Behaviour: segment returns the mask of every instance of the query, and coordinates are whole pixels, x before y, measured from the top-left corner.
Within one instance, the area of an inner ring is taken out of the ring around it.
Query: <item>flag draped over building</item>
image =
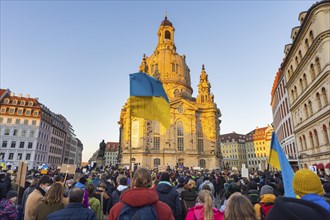
[[[130,100],[131,116],[141,118],[152,120],[156,120],[160,122],[164,127],[169,128],[170,124],[170,107],[168,98],[160,81],[152,77],[145,73],[134,73],[130,75]]]
[[[293,171],[283,150],[277,139],[275,132],[273,132],[272,136],[270,152],[269,159],[268,163],[282,172],[282,177],[284,186],[285,194],[288,197],[296,197],[292,187],[292,182],[294,174]]]

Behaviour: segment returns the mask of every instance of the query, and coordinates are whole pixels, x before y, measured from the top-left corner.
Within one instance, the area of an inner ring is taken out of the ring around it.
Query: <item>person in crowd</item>
[[[111,201],[108,207],[109,212],[110,210],[114,205],[120,201],[120,196],[122,192],[127,189],[127,182],[128,180],[126,176],[122,175],[120,179],[119,180],[119,184],[116,189],[112,192],[111,197]]]
[[[84,207],[88,208],[89,207],[88,194],[86,190],[86,186],[87,180],[83,175],[79,180],[80,181],[76,183],[74,187],[75,188],[79,188],[83,190],[84,192],[84,199],[83,203]]]
[[[224,185],[226,182],[226,180],[224,176],[226,174],[222,173],[221,173],[218,178],[218,183],[219,193],[220,201],[224,200],[223,199],[225,190],[224,189]]]
[[[24,216],[26,203],[28,197],[32,192],[35,188],[36,187],[39,180],[38,178],[34,177],[30,179],[30,176],[28,180],[30,183],[30,185],[24,190],[22,198],[22,216]],[[23,217],[22,219],[24,219]]]
[[[276,198],[275,194],[274,196],[274,191],[272,187],[268,185],[265,185],[261,188],[260,193],[260,203],[256,203],[254,206],[254,208],[256,215],[258,219],[265,219],[268,213],[271,209],[272,208]]]
[[[325,199],[328,203],[329,205],[330,203],[330,182],[327,182],[323,184],[323,186],[325,193],[324,195]]]
[[[273,208],[269,212],[265,220],[322,220],[330,220],[330,215],[328,211],[322,207],[315,203],[310,201],[301,199],[285,197],[278,197],[275,201]]]
[[[205,190],[201,190],[198,194],[197,204],[188,211],[186,218],[186,220],[221,220],[223,219],[223,215],[218,209],[214,208],[213,197],[213,195],[211,191]]]
[[[58,183],[62,183],[63,181],[63,177],[60,175],[55,175],[54,178],[54,182]]]
[[[199,171],[198,174],[199,177],[196,182],[197,186],[197,189],[200,189],[200,185],[203,183],[204,179],[204,175],[202,175]]]
[[[248,190],[246,194],[246,195],[249,199],[252,204],[253,205],[254,205],[260,202],[260,194],[258,190],[257,189],[257,183],[253,181],[250,181],[248,184]]]
[[[71,220],[97,220],[97,216],[96,216],[95,212],[90,209],[83,206],[84,195],[84,191],[80,188],[74,188],[70,190],[69,195],[69,203],[64,209],[56,211],[48,215],[47,220],[64,220],[62,219]]]
[[[43,175],[39,180],[35,188],[30,194],[27,199],[25,207],[24,218],[24,219],[29,220],[34,220],[36,217],[36,209],[38,204],[40,203],[53,182],[51,177],[47,175]]]
[[[228,200],[226,210],[224,214],[224,220],[257,220],[257,218],[252,205],[249,199],[245,196],[240,193],[237,192],[232,194]]]
[[[196,190],[196,183],[194,180],[190,179],[186,185],[185,183],[184,189],[185,190],[181,192],[181,201],[183,212],[183,217],[185,217],[187,215],[188,209],[194,207],[196,203],[196,200],[198,196],[198,194]]]
[[[156,189],[157,192],[159,197],[159,200],[162,201],[171,207],[173,215],[174,216],[176,220],[180,220],[182,216],[182,209],[180,200],[180,196],[174,187],[171,185],[170,180],[170,176],[168,172],[164,172],[161,176],[160,181],[157,186]]]
[[[55,182],[46,193],[44,198],[43,198],[41,204],[37,205],[36,214],[36,220],[46,220],[46,219],[49,214],[54,212],[58,210],[64,209],[63,197],[64,193],[64,188],[62,184],[63,183]]]
[[[100,181],[99,176],[97,174],[93,174],[92,176],[92,180],[91,181],[95,188],[99,185]]]
[[[204,185],[208,185],[211,189],[213,195],[215,191],[215,189],[213,184],[210,180],[210,177],[207,175],[204,176],[204,180],[203,183],[198,187],[200,187],[199,189],[201,190],[203,186]]]
[[[6,190],[6,185],[4,181],[5,177],[5,173],[3,172],[1,172],[0,175],[0,200],[6,197],[7,189]]]
[[[293,189],[296,195],[298,195],[301,199],[311,201],[321,206],[327,210],[330,214],[330,205],[326,202],[325,197],[323,197],[325,193],[319,177],[313,172],[307,169],[302,169],[298,171],[294,174],[294,175],[292,183]]]
[[[171,209],[168,205],[159,200],[158,195],[156,191],[150,188],[152,184],[152,180],[150,172],[144,168],[139,168],[134,172],[133,184],[133,188],[129,189],[122,193],[120,197],[121,201],[119,202],[112,208],[108,217],[108,220],[115,220],[119,219],[119,216],[124,217],[128,206],[135,208],[135,212],[134,217],[142,219],[143,216],[138,216],[140,213],[137,212],[145,207],[145,208],[149,208],[149,212],[145,212],[149,214],[147,219],[154,220],[152,219],[167,220],[174,220]],[[150,214],[150,209],[154,208],[156,209],[156,213],[152,212]]]
[[[231,195],[236,192],[240,192],[240,187],[235,183],[228,183],[230,184],[225,184],[225,199],[223,204],[220,208],[220,212],[223,213],[225,212],[227,204],[227,202]]]
[[[67,197],[68,197],[69,192],[73,187],[73,181],[74,183],[73,179],[68,179],[67,181],[66,179],[65,187],[66,185],[64,192],[64,196]]]
[[[88,194],[89,207],[96,213],[97,217],[97,219],[101,219],[101,211],[100,202],[95,196],[95,188],[93,183],[88,183],[86,186],[86,190]]]
[[[179,194],[179,196],[184,189],[185,180],[184,177],[180,176],[179,178],[178,176],[178,183],[176,187],[176,189]]]
[[[17,201],[17,192],[13,190],[11,190],[6,194],[6,198],[3,198],[0,202],[0,219],[3,220],[16,220],[17,216],[17,211],[16,207]]]
[[[107,191],[106,190],[106,184],[101,182],[97,188],[96,189],[95,196],[100,202],[100,204],[103,216],[103,219],[107,219],[104,216],[107,216],[109,212],[107,208],[110,202],[111,202],[110,199],[111,198]]]

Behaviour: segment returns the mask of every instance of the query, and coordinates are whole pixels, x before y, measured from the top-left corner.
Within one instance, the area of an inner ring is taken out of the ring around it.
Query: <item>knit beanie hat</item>
[[[260,194],[260,196],[262,196],[266,194],[274,194],[274,192],[273,187],[272,187],[268,185],[264,185],[261,189]]]
[[[119,181],[120,185],[127,186],[128,180],[128,178],[126,177],[122,177]]]
[[[304,200],[300,199],[285,197],[280,196],[276,199],[273,206],[266,216],[266,220],[322,220],[329,220],[330,218],[328,211],[319,205],[311,201]]]
[[[165,172],[161,175],[160,181],[168,181],[169,182],[170,181],[170,177],[169,173]]]
[[[293,178],[292,185],[295,193],[300,197],[301,197],[307,194],[317,194],[321,196],[325,195],[324,194],[324,190],[319,177],[313,172],[307,169],[301,169],[295,173]]]
[[[6,195],[6,199],[8,200],[14,197],[17,197],[17,192],[13,190],[9,190],[11,191],[8,191]]]
[[[231,195],[236,192],[241,192],[240,187],[239,185],[238,187],[238,185],[234,183],[232,183],[228,184],[225,188],[225,196],[227,200],[230,196]]]
[[[183,184],[185,182],[184,177],[180,176],[178,179],[178,183]]]

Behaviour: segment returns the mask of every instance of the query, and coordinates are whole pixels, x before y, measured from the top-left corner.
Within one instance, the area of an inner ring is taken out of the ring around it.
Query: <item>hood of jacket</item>
[[[160,193],[164,194],[168,194],[173,188],[170,184],[169,182],[168,185],[165,181],[165,183],[161,183],[161,182],[156,186],[156,190]]]
[[[74,187],[77,188],[85,189],[85,185],[79,182],[77,182]]]
[[[196,201],[197,197],[198,197],[198,193],[196,191],[192,190],[184,190],[181,194],[182,199],[183,199],[187,201]]]
[[[323,207],[324,208],[330,213],[330,206],[325,199],[325,198],[316,194],[307,194],[303,196],[302,195],[301,199],[304,200],[310,201],[315,203]]]
[[[121,194],[120,199],[123,203],[127,204],[133,207],[138,207],[142,206],[149,205],[156,203],[159,199],[157,192],[155,190],[146,188],[132,188],[134,189],[130,189],[126,190]]]
[[[277,197],[273,194],[265,194],[261,196],[260,195],[260,200],[261,198],[260,202],[265,203],[274,203],[276,198]]]

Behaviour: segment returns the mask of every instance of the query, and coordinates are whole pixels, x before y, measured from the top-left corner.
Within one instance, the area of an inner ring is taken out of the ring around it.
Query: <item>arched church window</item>
[[[180,91],[177,89],[175,89],[174,92],[174,97],[179,97],[180,95]]]
[[[168,31],[165,31],[165,39],[171,40],[171,35],[170,31],[166,30]]]
[[[156,167],[160,166],[160,159],[158,158],[154,158],[154,167]]]
[[[172,63],[172,72],[176,72],[176,67],[175,63]]]
[[[177,124],[177,147],[178,151],[183,151],[184,149],[184,131],[183,124],[180,120]]]
[[[156,150],[160,150],[160,130],[159,123],[158,121],[154,121],[154,128],[153,133],[154,131],[153,144],[153,149]]]
[[[205,168],[206,164],[206,163],[205,159],[201,159],[199,162],[199,164],[201,168]]]

